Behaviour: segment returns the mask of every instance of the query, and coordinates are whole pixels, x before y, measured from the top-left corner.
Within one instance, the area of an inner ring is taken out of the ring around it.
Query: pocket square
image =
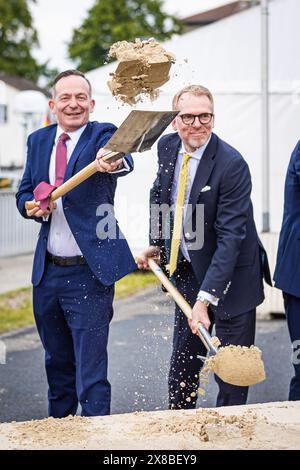
[[[212,189],[211,188],[210,186],[206,186],[202,188],[201,192],[206,192]]]

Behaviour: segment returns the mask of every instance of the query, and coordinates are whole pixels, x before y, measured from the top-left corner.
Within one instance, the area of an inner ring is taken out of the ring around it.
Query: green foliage
[[[88,15],[79,28],[74,30],[72,39],[69,45],[69,57],[78,63],[78,67],[81,71],[85,72],[112,60],[107,57],[110,46],[114,43],[122,40],[133,41],[137,38],[145,39],[153,36],[156,40],[164,40],[169,38],[175,33],[180,34],[183,30],[183,25],[177,18],[164,12],[162,8],[163,4],[163,0],[96,0],[94,6],[89,10]]]
[[[26,0],[0,0],[0,71],[8,75],[15,75],[24,77],[33,80],[37,79],[40,71],[39,66],[31,54],[31,48],[38,45],[37,33],[32,24],[32,18]]]
[[[23,77],[36,82],[41,75],[50,80],[56,71],[49,70],[47,63],[39,64],[31,54],[32,49],[39,46],[37,32],[33,25],[33,20],[28,5],[29,1],[35,3],[37,0],[0,0],[0,72],[7,75]]]

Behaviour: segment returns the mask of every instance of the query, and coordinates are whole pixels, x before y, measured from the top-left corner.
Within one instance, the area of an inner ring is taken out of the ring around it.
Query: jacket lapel
[[[78,158],[79,158],[80,154],[83,150],[89,141],[91,136],[92,128],[91,123],[89,122],[86,127],[79,140],[74,150],[73,151],[68,163],[64,178],[64,182],[70,178],[73,174],[74,167]]]
[[[162,203],[170,204],[172,184],[175,168],[177,158],[181,143],[181,140],[178,134],[174,134],[174,137],[170,143],[166,148],[164,152],[163,170],[161,181],[161,185]]]
[[[217,147],[218,139],[216,135],[212,133],[211,139],[199,163],[194,180],[191,190],[189,201],[189,204],[192,205],[192,211],[189,213],[192,214],[194,210],[201,191],[207,182],[210,176],[215,164],[215,156],[217,151]]]
[[[40,145],[38,157],[39,161],[39,166],[40,170],[38,173],[39,178],[39,182],[42,181],[49,183],[49,170],[50,160],[51,156],[57,129],[57,125],[55,125],[49,129],[46,128],[43,136],[40,141]]]

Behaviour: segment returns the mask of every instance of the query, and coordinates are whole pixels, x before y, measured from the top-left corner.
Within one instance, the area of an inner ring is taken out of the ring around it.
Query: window
[[[7,105],[4,105],[0,104],[0,124],[8,123],[7,122]]]

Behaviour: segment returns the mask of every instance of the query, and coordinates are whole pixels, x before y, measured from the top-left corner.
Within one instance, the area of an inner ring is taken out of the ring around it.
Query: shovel
[[[154,143],[178,113],[178,111],[143,111],[133,110],[105,145],[110,151],[103,155],[103,161],[112,162],[121,158],[124,156],[134,152],[143,152],[150,149]],[[88,165],[52,192],[50,196],[51,201],[55,201],[60,197],[64,195],[98,171],[96,165],[95,160]],[[28,210],[35,208],[35,201],[26,201],[25,207]]]
[[[213,343],[211,336],[207,330],[199,322],[197,334],[206,348],[210,356],[212,356],[212,369],[223,381],[233,385],[246,386],[257,384],[265,379],[264,363],[261,359],[260,351],[256,348],[254,349],[231,345],[227,347],[218,349]],[[173,298],[176,303],[188,319],[192,319],[192,308],[171,282],[152,258],[148,258],[148,264],[150,268]],[[200,360],[205,360],[206,358],[199,356]]]
[[[161,282],[166,289],[170,294],[176,303],[188,319],[192,319],[192,308],[163,272],[162,270],[152,258],[149,258],[148,261],[149,266],[152,271],[157,277]],[[207,329],[199,323],[197,327],[198,329],[197,333],[207,350],[210,355],[214,355],[218,352],[218,348],[213,344],[211,336]]]

